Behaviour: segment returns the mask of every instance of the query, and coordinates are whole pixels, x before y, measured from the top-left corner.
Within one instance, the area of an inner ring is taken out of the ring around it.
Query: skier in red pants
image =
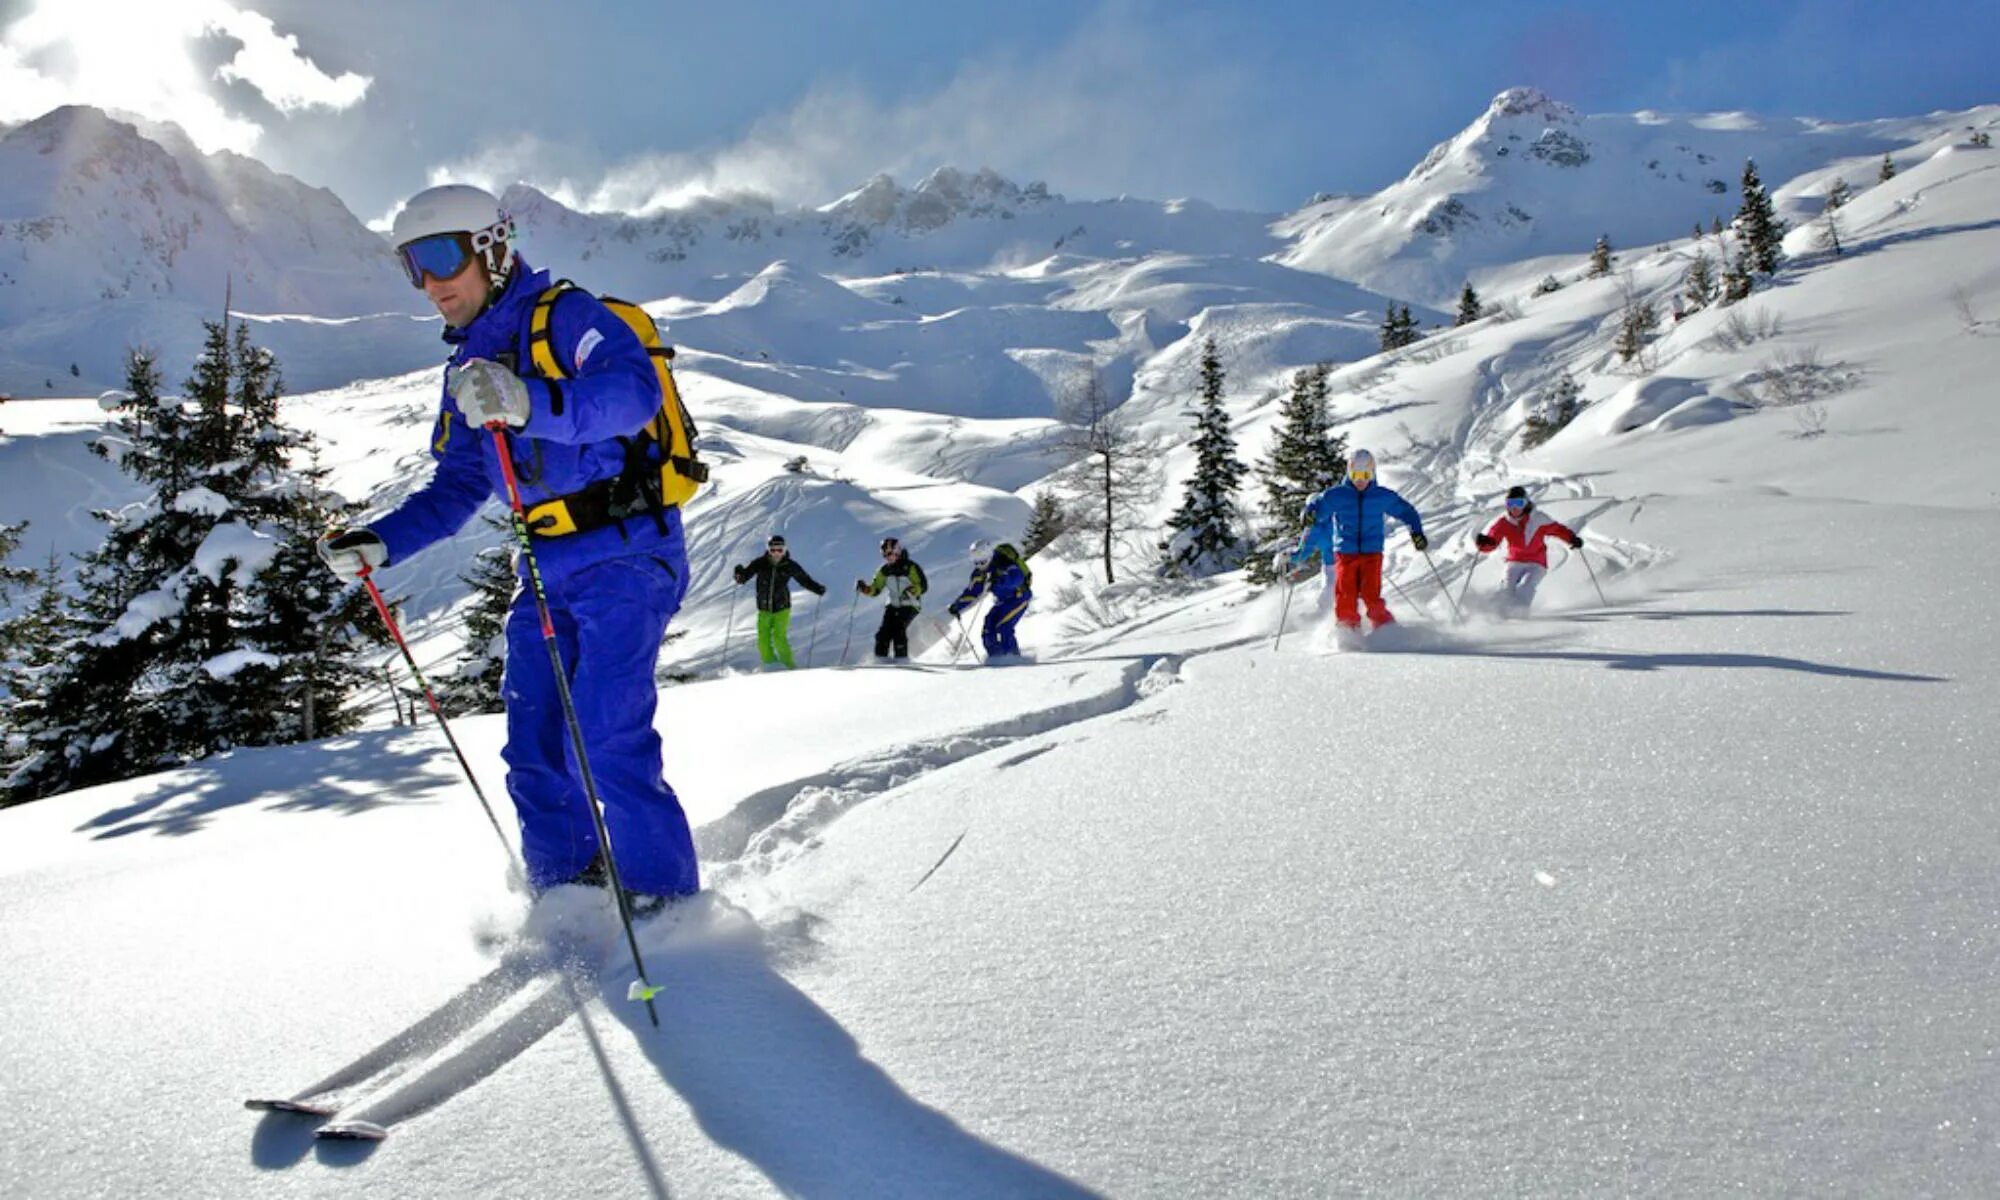
[[[1379,628],[1396,620],[1381,597],[1383,552],[1386,538],[1386,517],[1393,516],[1409,528],[1412,543],[1420,552],[1428,546],[1418,511],[1397,492],[1375,482],[1375,460],[1368,450],[1356,450],[1349,459],[1347,479],[1314,497],[1305,507],[1306,533],[1288,561],[1294,569],[1303,567],[1315,553],[1332,561],[1335,591],[1335,621],[1340,627],[1358,630],[1363,605],[1373,627]]]

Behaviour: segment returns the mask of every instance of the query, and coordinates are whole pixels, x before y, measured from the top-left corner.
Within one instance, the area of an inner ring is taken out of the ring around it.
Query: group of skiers
[[[319,544],[323,559],[342,580],[359,581],[456,533],[493,496],[509,504],[521,549],[517,595],[505,626],[506,787],[517,812],[528,886],[537,896],[564,883],[622,887],[621,910],[642,917],[699,890],[698,866],[687,818],[663,771],[654,671],[667,628],[688,593],[689,569],[680,505],[704,475],[653,323],[640,309],[552,281],[520,258],[515,225],[490,192],[444,184],[413,196],[393,220],[392,241],[408,277],[442,315],[451,352],[430,443],[436,473],[392,511],[367,526],[330,530]],[[1339,625],[1358,628],[1362,608],[1377,627],[1395,620],[1380,595],[1386,517],[1405,523],[1418,550],[1427,545],[1417,510],[1375,479],[1373,456],[1357,450],[1344,480],[1310,501],[1306,534],[1287,561],[1302,572],[1313,553],[1325,560]],[[980,541],[972,547],[970,580],[945,611],[955,619],[991,594],[981,638],[989,660],[1020,654],[1016,630],[1032,599],[1030,570],[1014,546]],[[791,583],[826,593],[773,535],[763,556],[734,568],[736,583],[756,583],[759,653],[764,662],[794,665],[788,637]],[[857,593],[885,599],[874,651],[883,660],[903,659],[929,583],[895,537],[888,537],[873,580],[856,580]],[[1575,533],[1541,516],[1516,488],[1505,515],[1477,540],[1482,553],[1508,546],[1507,595],[1525,606],[1546,564],[1547,537],[1580,543]]]
[[[994,600],[981,633],[987,662],[1021,656],[1015,629],[1032,601],[1030,569],[1014,545],[981,539],[970,547],[971,575],[965,588],[946,610],[955,619],[990,592]],[[732,569],[737,586],[755,581],[759,648],[761,663],[793,669],[795,663],[788,639],[792,581],[821,597],[827,591],[790,556],[784,536],[775,534],[767,541],[766,554]],[[910,628],[920,614],[929,579],[896,537],[884,537],[879,546],[883,562],[871,580],[855,580],[856,594],[884,598],[883,614],[874,639],[874,655],[881,661],[900,661],[908,658]]]
[[[1295,583],[1312,575],[1311,559],[1319,557],[1334,604],[1334,620],[1339,631],[1359,631],[1363,609],[1372,628],[1380,628],[1396,621],[1381,595],[1387,518],[1393,517],[1408,527],[1412,546],[1422,553],[1430,546],[1418,510],[1396,491],[1376,482],[1376,463],[1372,452],[1360,448],[1348,457],[1346,478],[1311,498],[1300,513],[1304,531],[1294,547],[1279,552],[1273,564]],[[1580,550],[1581,535],[1536,511],[1522,486],[1514,486],[1505,494],[1504,511],[1485,532],[1475,537],[1475,547],[1482,555],[1506,546],[1508,569],[1501,596],[1510,611],[1525,612],[1548,566],[1546,541],[1553,536]]]

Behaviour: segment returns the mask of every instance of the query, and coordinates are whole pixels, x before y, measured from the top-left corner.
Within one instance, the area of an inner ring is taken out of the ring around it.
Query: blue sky
[[[1075,196],[1195,196],[1229,206],[1284,211],[1320,191],[1367,191],[1394,180],[1507,86],[1534,85],[1586,112],[1733,109],[1849,120],[2000,102],[2000,6],[1920,0],[1639,4],[1533,2],[1403,5],[1278,0],[1217,2],[1014,0],[995,5],[877,0],[742,0],[727,4],[496,0],[448,6],[392,0],[0,0],[0,119],[21,120],[45,97],[138,107],[180,117],[205,144],[230,144],[341,195],[363,219],[378,219],[402,196],[442,176],[499,183],[522,177],[577,203],[628,208],[710,191],[761,190],[788,202],[825,202],[882,169],[912,179],[941,162],[994,168]],[[164,73],[135,93],[144,70]]]

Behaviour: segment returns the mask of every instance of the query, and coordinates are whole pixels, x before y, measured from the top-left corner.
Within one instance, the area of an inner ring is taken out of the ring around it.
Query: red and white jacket
[[[1569,528],[1531,508],[1520,521],[1503,513],[1484,534],[1487,538],[1507,546],[1507,562],[1529,562],[1546,568],[1548,564],[1546,542],[1551,535],[1573,545],[1577,537]],[[1481,553],[1490,552],[1482,548]]]

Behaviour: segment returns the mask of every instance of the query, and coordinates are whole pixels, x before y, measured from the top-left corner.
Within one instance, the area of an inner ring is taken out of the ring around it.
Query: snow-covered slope
[[[1447,306],[1467,279],[1484,286],[1485,269],[1543,256],[1565,256],[1570,272],[1601,233],[1619,247],[1646,245],[1681,236],[1695,224],[1733,216],[1744,162],[1753,158],[1770,184],[1844,158],[1868,157],[1871,167],[1886,152],[1899,158],[1938,138],[2000,125],[2000,106],[1908,119],[1839,123],[1738,113],[1584,115],[1533,88],[1512,88],[1498,95],[1486,112],[1455,137],[1435,147],[1407,177],[1371,196],[1330,199],[1293,213],[1275,228],[1294,242],[1279,258],[1288,264],[1359,282],[1379,291]]]

